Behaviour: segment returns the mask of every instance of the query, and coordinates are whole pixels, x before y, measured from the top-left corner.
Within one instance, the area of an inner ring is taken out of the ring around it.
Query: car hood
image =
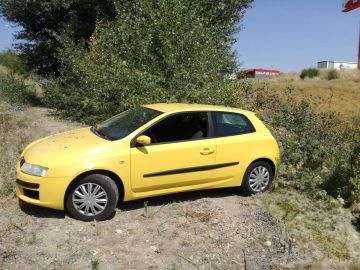
[[[50,136],[39,140],[32,143],[26,147],[23,153],[26,162],[47,167],[51,167],[60,162],[66,162],[86,156],[97,154],[101,151],[112,142],[99,137],[92,132],[89,127],[86,127]]]

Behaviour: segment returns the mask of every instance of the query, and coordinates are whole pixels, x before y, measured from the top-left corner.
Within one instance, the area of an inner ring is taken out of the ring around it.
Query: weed
[[[322,201],[318,201],[310,199],[303,194],[290,189],[279,189],[271,194],[265,194],[261,199],[263,207],[276,217],[286,220],[286,229],[290,238],[296,243],[297,249],[304,253],[308,252],[310,245],[312,250],[316,250],[316,254],[308,254],[308,256],[316,256],[324,261],[328,260],[329,254],[338,260],[342,261],[355,262],[358,258],[352,258],[351,253],[357,240],[345,240],[343,235],[350,235],[357,232],[352,227],[350,221],[346,220],[347,212],[340,207],[327,208]]]
[[[96,222],[95,218],[92,224],[92,225],[95,229],[95,233],[98,237],[101,233],[98,223],[97,225],[97,220]]]
[[[91,261],[91,269],[94,270],[98,270],[99,268],[99,266],[100,262],[98,258],[93,258]]]
[[[144,215],[147,219],[148,215],[148,201],[145,201],[144,204]]]
[[[306,77],[310,78],[317,77],[319,74],[319,70],[314,68],[310,68],[306,69],[303,69],[301,72],[300,77],[301,79],[305,79]]]
[[[37,236],[35,232],[32,232],[30,236],[30,238],[28,242],[28,244],[33,245],[31,244],[35,244],[37,240]]]
[[[333,69],[332,71],[331,69],[327,75],[327,80],[331,80],[338,79],[339,77],[339,72],[337,70]]]
[[[6,259],[14,257],[15,259],[16,253],[15,249],[11,248],[9,248],[7,249],[6,250],[2,252],[2,256],[1,256],[2,258],[0,260],[0,269],[3,269],[3,264],[5,263]]]
[[[27,126],[27,124],[25,120],[23,119],[19,119],[17,122],[17,126],[21,129],[28,127]]]

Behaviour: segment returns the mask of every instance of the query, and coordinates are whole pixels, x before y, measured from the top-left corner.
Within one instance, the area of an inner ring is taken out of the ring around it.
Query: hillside
[[[219,190],[192,192],[120,204],[114,217],[106,222],[86,223],[71,219],[63,212],[26,205],[19,205],[13,194],[0,197],[0,269],[31,269],[43,267],[54,269],[112,269],[114,265],[120,269],[296,269],[360,269],[359,234],[352,225],[350,212],[343,208],[340,201],[333,200],[331,209],[321,202],[311,200],[301,193],[289,188],[279,188],[275,191],[252,197],[245,197],[236,188]],[[15,176],[15,166],[21,149],[30,142],[41,137],[81,126],[80,124],[54,118],[49,110],[44,108],[28,107],[20,111],[14,111],[5,103],[0,101],[0,134],[1,138],[0,149],[3,157],[0,161],[0,183],[4,194],[7,189],[11,190]]]
[[[296,101],[307,97],[315,111],[327,111],[336,110],[350,119],[359,110],[359,73],[341,73],[339,79],[328,81],[325,73],[314,79],[300,80],[296,74],[286,74],[267,80],[239,81],[224,88],[215,102],[230,102],[235,106],[257,111],[271,129],[281,146],[282,158],[280,173],[270,192],[252,197],[243,197],[237,188],[184,193],[119,204],[115,215],[108,221],[85,223],[69,218],[65,212],[19,204],[14,194],[15,165],[23,148],[32,141],[42,137],[82,126],[82,124],[60,119],[52,109],[35,107],[28,103],[29,93],[34,93],[33,82],[20,76],[3,76],[5,84],[0,84],[0,141],[0,237],[0,269],[31,269],[43,267],[53,269],[111,269],[115,266],[121,269],[348,269],[360,270],[360,236],[354,224],[359,224],[359,194],[355,177],[345,181],[343,175],[348,165],[349,154],[357,142],[356,126],[344,124],[342,116],[339,120],[324,117],[293,101],[286,89],[291,88]],[[330,188],[341,192],[328,195],[325,185],[332,178]],[[344,135],[347,131],[355,133],[353,141]],[[328,92],[330,87],[334,93],[329,103]],[[7,70],[3,68],[0,73],[7,74]],[[346,193],[347,187],[352,191],[350,195]]]
[[[339,71],[339,79],[329,80],[327,79],[328,71],[321,71],[320,76],[315,78],[302,80],[297,73],[288,73],[266,80],[272,90],[276,91],[282,95],[286,95],[286,88],[290,86],[294,95],[297,99],[306,99],[311,103],[313,107],[320,111],[333,111],[338,112],[349,117],[354,114],[360,114],[360,72],[356,70],[354,71]],[[260,80],[255,83],[256,86],[265,82]]]

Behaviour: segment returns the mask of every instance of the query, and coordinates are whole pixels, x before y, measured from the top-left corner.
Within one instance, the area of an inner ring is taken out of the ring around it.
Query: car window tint
[[[168,117],[157,124],[143,134],[151,138],[153,143],[162,143],[179,141],[190,140],[202,139],[208,137],[208,120],[207,113],[203,112],[196,112],[194,113],[183,113]]]
[[[254,127],[248,119],[248,118],[243,115],[239,114],[222,112],[215,112],[213,113],[214,117],[214,123],[215,135],[218,137],[236,135],[250,133],[255,131]]]

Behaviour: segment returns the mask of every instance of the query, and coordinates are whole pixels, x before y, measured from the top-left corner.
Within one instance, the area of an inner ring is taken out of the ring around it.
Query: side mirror
[[[145,146],[146,145],[152,144],[151,143],[151,138],[145,135],[142,135],[136,138],[136,140],[137,144]]]

